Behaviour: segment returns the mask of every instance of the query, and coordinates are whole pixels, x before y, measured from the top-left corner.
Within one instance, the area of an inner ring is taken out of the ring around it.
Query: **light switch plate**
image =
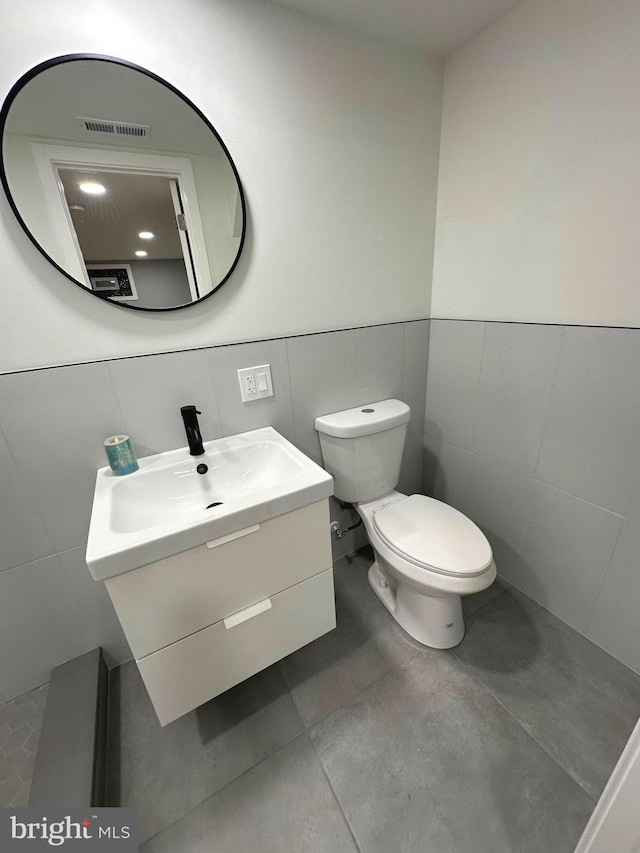
[[[237,370],[241,393],[241,398],[243,402],[249,402],[255,400],[273,396],[273,390],[271,372],[269,364],[246,368]]]

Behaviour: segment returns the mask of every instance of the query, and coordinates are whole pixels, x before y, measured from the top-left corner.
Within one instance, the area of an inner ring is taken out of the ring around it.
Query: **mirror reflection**
[[[2,179],[13,208],[26,231],[42,252],[67,276],[97,296],[131,308],[161,310],[186,306],[210,295],[229,277],[242,249],[245,228],[244,201],[237,173],[227,150],[209,123],[172,87],[142,69],[106,57],[61,57],[38,66],[15,85],[2,108]]]

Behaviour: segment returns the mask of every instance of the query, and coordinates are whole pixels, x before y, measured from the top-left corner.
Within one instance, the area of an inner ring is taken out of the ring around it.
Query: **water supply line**
[[[337,540],[344,538],[345,534],[353,530],[362,524],[362,518],[359,517],[356,523],[345,528],[342,527],[339,521],[333,521],[330,525],[330,530]],[[353,509],[352,504],[340,501],[339,501],[341,509],[349,508]]]

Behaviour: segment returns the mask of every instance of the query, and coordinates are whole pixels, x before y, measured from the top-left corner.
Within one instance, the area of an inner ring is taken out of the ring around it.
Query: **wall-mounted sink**
[[[175,554],[326,498],[333,493],[332,477],[271,427],[261,429],[205,443],[205,455],[191,458],[186,447],[139,459],[139,470],[125,477],[114,477],[109,467],[98,469],[87,548],[86,561],[95,580],[103,580]],[[208,468],[205,474],[197,474],[197,466],[205,464]]]

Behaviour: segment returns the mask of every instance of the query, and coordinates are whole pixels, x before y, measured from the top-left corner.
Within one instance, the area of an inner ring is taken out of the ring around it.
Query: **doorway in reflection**
[[[192,255],[187,222],[178,179],[161,175],[58,167],[57,171],[62,192],[83,264],[87,270],[87,284],[93,291],[111,299],[136,302],[139,306],[152,308],[183,305],[201,297]]]

